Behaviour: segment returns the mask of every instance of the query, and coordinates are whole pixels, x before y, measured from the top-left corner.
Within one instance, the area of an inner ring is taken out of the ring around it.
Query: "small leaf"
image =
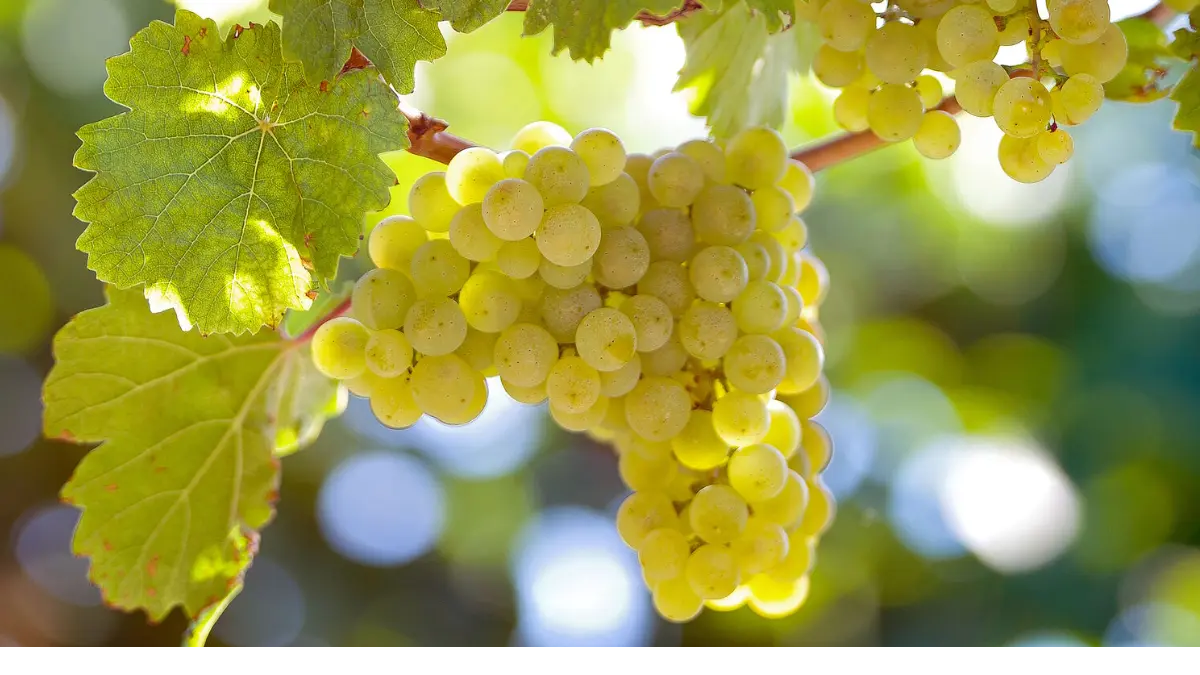
[[[553,26],[553,42],[552,53],[556,54],[566,49],[572,59],[591,62],[603,55],[610,48],[612,31],[624,28],[643,10],[659,16],[665,15],[683,5],[683,0],[531,0],[525,13],[523,34],[527,36],[538,34],[549,26]]]
[[[1179,103],[1179,108],[1173,123],[1174,128],[1181,131],[1189,131],[1194,133],[1194,143],[1196,147],[1200,147],[1200,64],[1193,64],[1171,93],[1170,98]]]
[[[769,32],[774,33],[792,26],[795,20],[795,0],[745,0],[746,5],[754,12],[761,13],[765,18]],[[709,7],[712,3],[706,3],[705,7]]]
[[[1104,85],[1106,97],[1110,99],[1134,102],[1148,102],[1165,97],[1169,92],[1169,87],[1161,87],[1160,83],[1167,74],[1168,61],[1175,57],[1168,47],[1166,35],[1158,25],[1146,19],[1134,17],[1117,22],[1128,43],[1128,58],[1126,64],[1117,76]]]
[[[55,363],[44,386],[46,436],[100,444],[84,458],[62,492],[63,499],[83,510],[73,547],[76,554],[91,558],[90,575],[110,604],[123,610],[144,609],[156,621],[180,604],[192,618],[221,600],[240,583],[257,547],[258,531],[271,519],[279,476],[276,442],[280,428],[311,426],[324,418],[327,410],[300,404],[326,396],[337,385],[316,375],[305,343],[284,341],[272,333],[234,337],[181,332],[171,315],[152,314],[138,292],[109,290],[109,304],[77,315],[54,338]],[[315,393],[303,395],[289,391],[300,382]]]
[[[422,4],[432,9],[438,10],[444,19],[449,21],[454,30],[463,33],[469,33],[481,27],[504,12],[509,4],[509,0],[422,0]]]

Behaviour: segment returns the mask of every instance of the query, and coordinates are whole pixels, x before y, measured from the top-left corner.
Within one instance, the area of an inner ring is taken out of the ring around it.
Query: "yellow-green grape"
[[[493,185],[506,178],[502,162],[497,154],[489,149],[477,146],[464,149],[455,155],[448,164],[445,176],[447,190],[455,201],[463,205],[481,202]]]
[[[686,502],[680,513],[680,531],[689,537],[693,534],[690,527],[690,502],[701,483],[705,482],[705,478],[700,472],[689,469],[682,466],[678,466],[676,474],[667,492],[674,502]]]
[[[623,395],[611,397],[605,393],[606,383],[605,373],[601,373],[602,389],[602,398],[608,401],[604,417],[598,425],[598,429],[611,433],[607,440],[612,444],[618,455],[623,454],[618,444],[619,440],[633,437],[625,420],[624,403]],[[623,371],[615,371],[607,374],[613,376]],[[653,457],[646,455],[641,455],[649,459]],[[635,359],[631,364],[637,364]],[[674,480],[673,473],[670,481]],[[632,384],[637,384],[635,380]]]
[[[371,261],[376,267],[397,270],[405,272],[409,270],[412,256],[419,247],[428,241],[428,234],[414,219],[407,216],[397,215],[383,219],[372,229],[368,241],[368,253]]]
[[[808,167],[800,161],[788,159],[784,174],[777,184],[791,196],[794,212],[799,213],[805,210],[811,203],[815,188],[815,179]]]
[[[784,378],[777,386],[778,392],[782,394],[798,393],[808,389],[816,383],[821,374],[824,363],[824,351],[821,345],[812,334],[799,328],[788,326],[777,331],[771,335],[783,350],[786,366]]]
[[[885,83],[900,85],[915,80],[924,68],[928,60],[928,44],[914,26],[899,22],[889,22],[870,36],[866,43],[864,53],[866,65],[875,76]]]
[[[547,394],[551,405],[569,413],[581,413],[592,407],[600,396],[600,379],[598,371],[578,356],[563,356],[552,366],[546,381]]]
[[[814,417],[825,408],[830,398],[830,385],[828,379],[822,374],[813,385],[797,393],[786,395],[780,395],[779,399],[784,403],[800,417],[806,419]]]
[[[652,295],[637,294],[625,299],[619,309],[628,317],[635,329],[637,350],[641,352],[651,352],[663,346],[672,334],[674,323],[670,308],[660,299]]]
[[[867,114],[871,131],[882,140],[896,142],[910,139],[920,127],[923,111],[919,95],[915,90],[903,85],[893,84],[885,84],[870,95]]]
[[[1000,31],[999,36],[999,41],[1002,46],[1011,46],[1019,44],[1026,41],[1029,36],[1029,25],[1028,18],[1024,15],[1013,15],[1007,17],[1004,26]],[[1014,0],[992,0],[995,2],[1010,2]],[[1043,57],[1047,56],[1043,50]]]
[[[536,405],[542,403],[547,399],[547,395],[544,383],[529,387],[524,387],[507,381],[501,378],[501,384],[510,397],[521,403],[529,405]]]
[[[782,286],[794,286],[799,283],[800,273],[800,266],[797,260],[795,252],[785,255],[782,269],[775,281]]]
[[[943,88],[940,81],[936,77],[926,74],[916,78],[915,83],[915,87],[921,100],[922,104],[926,110],[931,110],[939,105],[943,96]]]
[[[854,132],[865,131],[872,126],[867,114],[871,101],[871,90],[862,87],[848,86],[833,101],[833,118],[842,129]]]
[[[751,198],[758,226],[767,231],[775,232],[786,226],[796,210],[792,198],[788,192],[779,186],[769,186],[754,191]]]
[[[661,261],[684,262],[690,257],[695,244],[695,233],[686,213],[676,209],[657,208],[646,212],[639,221],[637,229],[645,238],[650,251],[652,261]]]
[[[785,555],[773,566],[765,571],[766,574],[777,581],[783,582],[797,580],[810,572],[814,558],[814,538],[801,532],[797,531],[787,535],[787,550]]]
[[[726,165],[724,153],[719,146],[710,141],[696,139],[685,142],[677,147],[677,151],[691,158],[699,164],[706,178],[713,183],[724,183],[726,179]]]
[[[561,204],[547,209],[536,234],[537,245],[544,258],[552,263],[562,266],[572,266],[579,265],[589,260],[595,252],[601,240],[601,227],[595,216],[587,209],[577,204]]]
[[[716,599],[723,598],[734,592],[741,581],[737,563],[728,547],[710,544],[697,548],[689,557],[685,566],[685,575],[693,590],[701,597],[707,599]]]
[[[1124,34],[1116,24],[1109,24],[1099,38],[1087,44],[1063,44],[1061,50],[1062,66],[1068,75],[1087,74],[1092,76],[1102,83],[1107,82],[1116,77],[1125,66],[1128,56],[1128,46]]]
[[[748,272],[748,278],[750,282],[766,278],[771,262],[769,255],[764,247],[760,243],[747,240],[734,247],[746,263]]]
[[[412,346],[404,334],[397,330],[387,329],[371,332],[365,347],[365,358],[366,366],[370,371],[383,378],[392,378],[404,373],[412,363],[413,353]]]
[[[817,26],[824,41],[832,47],[844,51],[855,51],[863,47],[866,41],[876,28],[876,16],[874,11],[868,4],[852,0],[829,0],[820,10],[817,19]]]
[[[772,332],[783,326],[787,313],[787,299],[780,287],[769,281],[762,280],[749,282],[743,291],[732,301],[731,310],[738,329],[747,334]]]
[[[954,0],[933,0],[933,3],[927,3],[924,8],[935,10],[933,13],[923,12],[919,14],[913,13],[912,9],[908,9],[911,16],[923,19],[915,24],[915,27],[927,46],[928,52],[928,58],[926,68],[930,70],[946,73],[955,68],[943,57],[938,44],[937,33],[938,19],[951,7],[956,4]],[[906,0],[898,4],[908,8],[921,0]]]
[[[827,430],[819,423],[809,419],[801,420],[802,436],[801,446],[812,472],[819,473],[827,468],[832,458],[832,440]]]
[[[761,442],[777,449],[785,458],[791,458],[800,446],[802,438],[802,427],[798,414],[792,407],[778,400],[774,400],[767,403],[768,419],[768,430]]]
[[[1041,82],[1029,77],[1019,77],[1010,80],[1000,87],[996,95],[993,113],[998,127],[1008,135],[1020,138],[1031,138],[1044,130],[1050,119],[1051,113],[1051,103],[1049,93]]]
[[[414,182],[408,196],[408,206],[414,220],[424,229],[430,232],[447,232],[453,217],[460,208],[447,189],[445,172],[432,172],[422,176]]]
[[[632,490],[637,492],[666,490],[675,475],[675,463],[669,456],[648,458],[642,456],[636,453],[623,453],[618,460],[618,469],[619,475],[624,484]]]
[[[521,310],[521,301],[511,279],[499,273],[488,270],[477,270],[465,283],[459,295],[459,304],[469,326],[480,331],[492,333],[500,332],[515,322]]]
[[[961,139],[961,131],[953,116],[946,112],[939,110],[930,110],[924,114],[919,128],[913,139],[915,149],[924,156],[931,159],[944,159],[952,155],[960,145]]]
[[[1060,124],[1076,125],[1084,122],[1100,109],[1104,98],[1103,85],[1094,77],[1083,72],[1072,76],[1057,90],[1051,92],[1052,108],[1056,121]]]
[[[955,81],[955,97],[964,110],[970,114],[979,117],[989,117],[993,114],[996,95],[1002,86],[1009,81],[1008,75],[1002,66],[990,60],[980,60],[965,65],[953,71],[952,76]]]
[[[700,598],[692,589],[686,578],[681,576],[659,582],[654,586],[652,599],[655,609],[665,620],[675,623],[685,623],[695,618],[702,611],[704,604],[704,599]]]
[[[641,357],[635,353],[632,358],[617,370],[600,372],[602,395],[610,398],[621,397],[628,393],[632,390],[639,380],[641,375]],[[623,423],[624,418],[623,411],[621,418]]]
[[[731,542],[742,534],[745,529],[749,515],[747,503],[734,489],[727,485],[715,484],[705,487],[697,492],[691,503],[689,518],[692,529],[704,541],[711,544],[722,544]]]
[[[781,229],[770,233],[781,245],[785,253],[795,253],[804,248],[808,240],[807,226],[799,215],[793,215]]]
[[[519,150],[514,150],[502,153],[501,152],[500,156],[506,178],[522,178],[527,167],[530,158],[530,154]]]
[[[653,583],[674,579],[682,575],[690,553],[690,547],[685,536],[675,528],[660,528],[645,535],[638,549],[638,557],[647,581]]]
[[[558,265],[548,260],[543,257],[539,264],[539,277],[551,287],[563,290],[573,288],[583,283],[591,273],[592,267],[592,262],[591,258],[577,265],[567,266]]]
[[[756,516],[766,521],[778,524],[785,529],[789,529],[799,523],[804,514],[809,502],[809,487],[802,476],[793,470],[789,470],[784,486],[777,495],[765,501],[757,502],[752,505]]]
[[[416,351],[426,355],[444,355],[452,352],[459,347],[465,338],[468,325],[462,310],[455,301],[443,297],[420,299],[409,308],[404,325],[404,332]]]
[[[782,581],[766,574],[759,574],[751,578],[747,584],[748,590],[747,604],[757,614],[765,618],[776,619],[783,618],[797,611],[804,603],[807,598],[809,586],[808,576],[792,581]]]
[[[786,311],[783,325],[794,325],[799,319],[804,309],[803,298],[797,289],[793,286],[780,286],[781,290],[785,296],[786,304]]]
[[[827,531],[832,522],[836,512],[836,505],[832,494],[827,487],[818,477],[807,483],[809,499],[797,531],[808,536],[818,536]]]
[[[695,291],[689,278],[689,270],[672,261],[659,261],[651,264],[636,286],[637,294],[649,294],[663,301],[669,308],[673,316],[680,317],[695,299]]]
[[[1043,159],[1038,151],[1036,138],[1018,138],[1010,135],[1006,135],[1001,138],[998,149],[998,156],[1001,167],[1009,177],[1019,182],[1028,183],[1039,182],[1048,176],[1053,170],[1055,165],[1048,163]]]
[[[372,394],[374,390],[384,378],[380,378],[368,369],[357,377],[342,382],[350,393],[361,398],[369,398]]]
[[[597,282],[611,289],[620,289],[632,286],[638,282],[648,269],[650,262],[650,254],[648,245],[643,235],[633,227],[609,227],[604,230],[593,260],[593,273]]]
[[[749,272],[745,262],[737,251],[727,246],[709,246],[700,250],[693,258],[688,269],[689,279],[698,296],[706,300],[723,303],[731,301],[741,293],[748,283]]]
[[[627,423],[632,430],[643,438],[652,441],[666,441],[679,434],[687,424],[691,410],[691,399],[686,389],[678,382],[670,378],[658,376],[646,376],[627,394],[625,402]]]
[[[861,75],[864,66],[863,55],[857,51],[840,51],[827,44],[822,44],[817,50],[812,65],[812,73],[825,85],[836,88],[844,87],[852,83]]]
[[[414,399],[421,410],[447,424],[465,424],[475,417],[482,408],[478,398],[480,385],[484,388],[483,393],[486,401],[486,387],[483,376],[472,369],[464,359],[451,353],[428,357],[418,360],[411,373],[410,382]]]
[[[753,127],[741,131],[730,140],[726,147],[726,158],[727,176],[732,183],[751,190],[757,190],[777,183],[784,175],[789,157],[787,147],[782,137],[773,129],[762,127]]]
[[[802,251],[798,255],[800,262],[800,274],[796,287],[801,293],[805,306],[816,307],[822,304],[828,292],[830,280],[827,269],[821,260],[807,252]]]
[[[558,407],[551,401],[548,407],[552,418],[560,427],[568,431],[576,432],[593,431],[600,427],[606,417],[611,406],[611,399],[601,396],[591,406],[581,413],[569,412]]]
[[[781,233],[769,233],[757,230],[751,237],[749,241],[761,245],[768,256],[769,263],[764,279],[777,279],[783,267],[787,254],[776,235]]]
[[[938,22],[937,31],[937,42],[939,50],[944,59],[954,66],[961,67],[976,61],[994,59],[999,47],[999,35],[991,13],[977,5],[965,4],[953,8],[946,12]]]
[[[704,172],[698,163],[690,157],[681,153],[670,152],[655,160],[647,175],[647,184],[651,193],[657,202],[666,207],[684,207],[692,204],[704,185]]]
[[[729,446],[747,446],[761,441],[768,435],[770,420],[767,405],[760,397],[743,391],[733,390],[718,398],[713,406],[712,420],[715,431]]]
[[[709,183],[697,196],[690,210],[691,220],[697,237],[704,242],[717,245],[733,246],[746,240],[754,230],[756,225],[756,216],[755,207],[751,197],[740,188],[730,185]]]
[[[1071,44],[1086,44],[1097,40],[1110,24],[1111,15],[1108,0],[1048,0],[1046,4],[1050,23],[1058,37]]]
[[[588,170],[582,159],[568,148],[551,146],[540,150],[532,156],[525,172],[524,179],[533,185],[541,195],[546,207],[580,202],[586,195],[590,186]]]
[[[998,15],[1007,15],[1017,8],[1018,4],[1018,0],[987,0],[986,5]]]
[[[627,156],[625,172],[633,178],[639,189],[641,211],[647,211],[659,206],[649,191],[647,180],[649,169],[655,158],[647,154],[635,153]]]
[[[750,394],[763,394],[775,388],[783,379],[786,373],[786,364],[784,352],[777,341],[766,335],[743,335],[737,339],[724,356],[724,370],[727,378],[732,386]]]
[[[485,223],[480,205],[474,202],[462,208],[452,221],[449,233],[449,240],[455,251],[468,260],[479,262],[494,260],[503,242],[492,232]]]
[[[434,239],[421,246],[413,255],[410,276],[420,297],[449,296],[459,291],[470,275],[470,262],[458,253],[448,239]]]
[[[682,346],[676,329],[664,345],[658,349],[643,354],[643,370],[645,374],[667,377],[677,375],[687,362],[689,355]]]
[[[415,424],[424,413],[414,400],[409,375],[403,374],[397,377],[377,379],[372,387],[370,398],[370,408],[377,419],[386,426],[397,429],[408,428]]]
[[[588,170],[590,185],[599,186],[612,182],[623,172],[626,162],[626,152],[620,139],[610,130],[599,128],[584,130],[571,141],[570,148],[582,159]]]
[[[637,346],[635,329],[628,317],[617,309],[608,307],[603,307],[586,314],[577,328],[574,342],[579,355],[587,364],[599,371],[614,371],[628,363],[635,355]]]
[[[487,376],[498,375],[495,365],[495,346],[500,334],[480,331],[469,327],[463,342],[454,352],[466,361],[475,370]]]
[[[704,301],[693,304],[680,319],[678,328],[680,343],[689,354],[701,360],[715,360],[720,358],[726,353],[738,336],[738,327],[735,314],[720,304]]]
[[[506,241],[518,241],[531,236],[536,230],[542,219],[544,208],[543,198],[533,184],[519,178],[507,178],[496,183],[483,198],[481,212],[486,227],[497,237]]]
[[[602,306],[603,302],[597,290],[592,285],[584,284],[568,289],[551,288],[546,290],[541,303],[541,319],[546,329],[558,342],[567,343],[573,341],[578,326],[583,317],[592,311]]]
[[[723,465],[728,457],[730,446],[717,434],[713,421],[713,413],[700,409],[691,410],[688,421],[682,431],[670,440],[670,446],[677,461],[684,466],[699,471],[706,471]]]
[[[621,173],[611,182],[598,186],[593,185],[581,203],[593,213],[604,226],[619,226],[630,225],[636,218],[640,209],[640,192],[634,179],[627,174]]]
[[[744,499],[749,502],[761,502],[776,496],[783,490],[789,469],[782,453],[772,446],[764,444],[754,444],[738,448],[730,457],[727,473],[730,486]]]
[[[647,535],[651,532],[660,528],[677,529],[678,516],[670,499],[663,492],[654,491],[650,492],[636,492],[628,496],[619,507],[616,517],[616,524],[619,535],[629,548],[639,549]]]
[[[1073,153],[1073,139],[1065,129],[1061,128],[1043,132],[1036,137],[1036,146],[1039,154],[1043,160],[1049,164],[1062,164],[1069,160]]]
[[[519,130],[513,138],[509,145],[516,150],[532,155],[545,147],[554,146],[568,147],[573,139],[570,134],[559,125],[545,121],[538,121],[529,124]]]
[[[352,296],[353,316],[370,329],[377,330],[402,327],[407,312],[418,296],[413,284],[406,275],[396,270],[376,268],[363,275],[355,284]]]
[[[789,552],[789,536],[780,525],[751,516],[744,533],[730,544],[730,549],[742,577],[747,579],[752,576],[774,568],[784,561]]]
[[[496,255],[496,265],[501,272],[514,279],[526,279],[536,273],[542,260],[542,256],[534,239],[530,238],[525,238],[515,241],[507,241],[502,243]]]
[[[314,366],[323,374],[334,379],[347,380],[360,376],[367,368],[365,352],[370,333],[364,325],[355,319],[347,317],[336,317],[321,325],[314,334],[311,349]]]

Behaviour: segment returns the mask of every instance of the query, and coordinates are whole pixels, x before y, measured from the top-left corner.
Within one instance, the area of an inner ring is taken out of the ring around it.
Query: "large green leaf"
[[[504,12],[509,4],[509,0],[422,0],[422,4],[430,8],[438,10],[444,19],[450,22],[451,26],[458,32],[468,33],[481,27]]]
[[[77,243],[100,278],[124,289],[141,283],[154,305],[175,307],[185,328],[195,324],[203,333],[257,331],[263,324],[276,325],[286,309],[308,307],[315,280],[322,283],[335,274],[340,256],[354,254],[360,241],[364,213],[385,208],[395,176],[378,155],[407,146],[407,123],[392,93],[372,69],[350,72],[326,85],[307,84],[298,65],[282,63],[279,28],[274,23],[233,32],[222,42],[214,22],[180,10],[174,26],[156,21],[133,38],[131,52],[109,60],[106,95],[131,110],[81,129],[76,165],[97,174],[76,193],[76,216],[90,224]]]
[[[357,48],[376,65],[387,81],[401,93],[413,91],[415,65],[418,60],[432,61],[446,54],[446,45],[438,26],[439,13],[421,6],[418,0],[270,0],[270,9],[283,17],[284,52],[289,58],[301,61],[310,81],[332,80],[349,60],[353,48]]]
[[[298,430],[320,426],[340,392],[336,384],[315,374],[306,344],[286,341],[271,333],[235,337],[182,332],[170,314],[152,314],[137,292],[111,290],[108,305],[78,314],[54,338],[55,364],[44,386],[46,436],[99,445],[85,457],[62,492],[64,500],[83,509],[74,542],[74,552],[91,558],[91,577],[111,605],[128,610],[143,608],[157,621],[179,604],[193,617],[222,600],[240,581],[254,554],[259,530],[271,519],[279,474],[277,439],[299,436]],[[294,390],[303,381],[303,396]]]
[[[1167,36],[1157,24],[1144,18],[1134,17],[1116,23],[1125,36],[1128,47],[1128,56],[1126,64],[1117,76],[1104,85],[1106,98],[1131,102],[1149,102],[1165,97],[1170,88],[1160,86],[1162,80],[1167,74],[1168,59],[1174,58],[1167,44]]]
[[[531,0],[524,16],[524,35],[538,34],[549,26],[553,26],[553,54],[567,49],[571,58],[590,62],[601,56],[610,48],[611,31],[626,27],[640,11],[644,10],[656,15],[664,15],[683,5],[683,0]]]
[[[1196,146],[1200,148],[1200,64],[1194,64],[1175,87],[1169,97],[1179,103],[1179,108],[1174,119],[1173,127],[1182,131],[1189,131],[1195,134],[1193,141]]]

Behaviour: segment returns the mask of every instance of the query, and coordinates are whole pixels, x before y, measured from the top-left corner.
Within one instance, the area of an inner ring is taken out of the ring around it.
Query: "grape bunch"
[[[574,137],[557,125],[538,121],[518,131],[507,153],[474,146],[457,154],[444,171],[427,174],[415,182],[409,195],[410,215],[385,218],[371,232],[367,248],[374,266],[354,287],[349,314],[326,321],[312,337],[315,367],[365,398],[382,424],[403,429],[427,415],[448,424],[465,424],[477,416],[496,382],[522,404],[547,402],[551,416],[562,429],[586,433],[616,450],[620,477],[632,492],[617,511],[617,532],[638,555],[658,612],[669,621],[689,621],[705,606],[728,610],[746,603],[768,617],[791,613],[804,601],[816,543],[834,515],[834,500],[818,476],[831,459],[831,438],[813,418],[829,399],[818,310],[830,284],[823,264],[807,250],[807,227],[799,215],[813,199],[813,176],[803,164],[789,159],[783,139],[770,128],[747,129],[724,145],[698,139],[652,155],[628,154],[612,131],[591,128]]]
[[[927,70],[943,73],[954,81],[954,95],[964,111],[979,117],[992,117],[1004,133],[998,151],[1001,166],[1011,178],[1025,183],[1040,181],[1073,155],[1073,140],[1064,127],[1081,124],[1100,108],[1104,95],[1103,84],[1117,76],[1126,65],[1128,50],[1125,35],[1111,20],[1108,0],[1047,0],[1048,19],[1041,18],[1034,0],[993,0],[965,2],[954,0],[898,0],[877,13],[870,3],[857,0],[799,0],[800,15],[818,26],[822,41],[811,70],[822,83],[841,90],[832,107],[836,121],[849,131],[870,131],[889,143],[912,139],[918,152],[936,160],[951,156],[960,144],[960,130],[952,115],[938,107],[943,95],[942,82]],[[1005,67],[994,62],[1000,47],[1024,43],[1028,59],[1024,65]]]

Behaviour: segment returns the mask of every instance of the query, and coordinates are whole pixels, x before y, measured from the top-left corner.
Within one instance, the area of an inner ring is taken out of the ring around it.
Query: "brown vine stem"
[[[636,20],[647,26],[663,26],[684,18],[691,14],[704,9],[698,0],[685,0],[680,7],[664,15],[656,15],[646,11],[639,12],[636,16]],[[513,12],[522,12],[527,10],[530,4],[529,0],[514,0],[507,6],[506,11]]]

